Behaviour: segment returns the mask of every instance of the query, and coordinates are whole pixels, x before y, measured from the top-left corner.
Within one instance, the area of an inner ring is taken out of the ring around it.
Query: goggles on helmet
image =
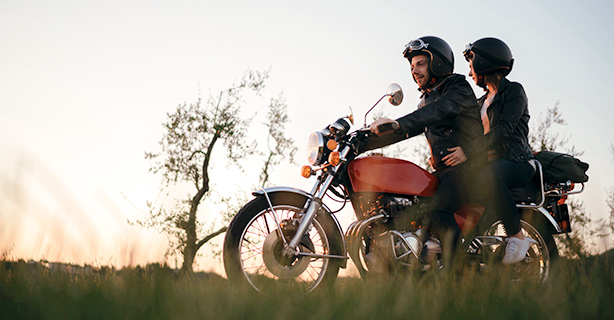
[[[467,44],[465,49],[463,52],[463,54],[467,62],[474,58],[474,54],[472,50],[473,49],[473,45],[474,44],[471,43]]]
[[[417,39],[415,40],[411,40],[405,47],[410,49],[411,50],[421,50],[427,48],[428,48],[429,44],[424,42],[422,39]]]
[[[421,39],[415,39],[417,40],[412,40],[408,43],[405,45],[405,49],[403,52],[404,57],[408,58],[410,53],[414,51],[420,51],[428,48],[429,44],[430,43],[426,43]]]

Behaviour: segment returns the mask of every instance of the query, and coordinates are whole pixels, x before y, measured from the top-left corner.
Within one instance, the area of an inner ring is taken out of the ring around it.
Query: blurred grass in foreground
[[[355,278],[339,278],[332,290],[303,296],[286,292],[267,296],[252,293],[244,288],[233,288],[226,279],[210,274],[197,274],[190,278],[178,277],[168,268],[135,268],[76,275],[65,272],[54,272],[42,267],[8,261],[0,262],[0,319],[381,319],[485,319],[614,319],[614,261],[603,256],[587,261],[560,259],[548,282],[542,285],[531,283],[505,281],[498,273],[465,276],[461,281],[451,280],[433,272],[420,276],[413,275],[374,281],[365,281]]]

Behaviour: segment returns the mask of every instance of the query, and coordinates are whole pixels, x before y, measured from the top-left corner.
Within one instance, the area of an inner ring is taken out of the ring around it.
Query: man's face
[[[414,80],[418,85],[420,89],[426,89],[428,84],[430,81],[430,76],[428,70],[428,58],[424,55],[415,55],[411,60],[411,72]]]

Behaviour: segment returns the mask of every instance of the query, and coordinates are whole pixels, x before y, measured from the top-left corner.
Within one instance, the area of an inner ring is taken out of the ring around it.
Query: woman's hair
[[[483,80],[480,82],[482,83],[481,87],[485,90],[487,89],[487,85],[490,84],[495,85],[493,86],[498,87],[501,81],[505,76],[505,74],[504,70],[499,69],[492,72],[483,75]]]

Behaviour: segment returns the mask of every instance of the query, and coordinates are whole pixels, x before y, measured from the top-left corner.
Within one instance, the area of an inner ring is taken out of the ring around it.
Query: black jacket
[[[491,149],[496,150],[499,156],[515,162],[527,161],[533,158],[532,152],[528,140],[529,129],[528,124],[530,118],[528,110],[528,100],[522,85],[516,82],[511,82],[504,77],[499,86],[498,91],[487,111],[491,128],[489,132],[469,144],[467,149],[463,148],[468,154],[483,153]],[[477,101],[481,108],[486,98],[486,94]]]
[[[400,125],[400,129],[396,133],[369,139],[366,150],[369,150],[385,146],[417,135],[424,132],[431,149],[431,154],[435,171],[447,167],[441,159],[451,152],[446,149],[461,146],[465,151],[468,144],[484,134],[478,105],[473,91],[463,75],[453,74],[443,79],[435,88],[423,94],[417,110],[396,120]],[[480,166],[485,163],[486,151],[479,153],[465,153],[469,159],[468,163]]]

